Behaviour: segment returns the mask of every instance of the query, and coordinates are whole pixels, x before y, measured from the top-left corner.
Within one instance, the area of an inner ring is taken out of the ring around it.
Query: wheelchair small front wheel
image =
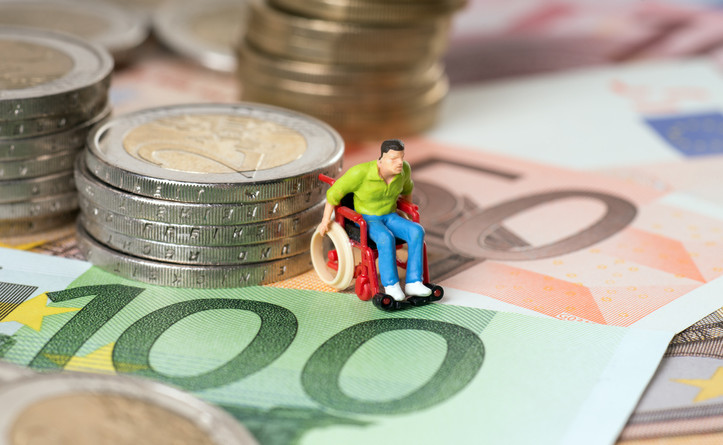
[[[373,304],[378,308],[382,310],[389,311],[395,310],[397,305],[395,304],[396,302],[391,296],[383,293],[376,293],[373,298]]]
[[[310,253],[313,266],[320,279],[326,284],[339,290],[346,289],[351,283],[354,277],[354,257],[348,236],[342,227],[336,222],[330,223],[330,229],[327,233],[338,255],[337,270],[335,271],[327,266],[327,257],[322,236],[316,230],[312,236],[310,244]]]

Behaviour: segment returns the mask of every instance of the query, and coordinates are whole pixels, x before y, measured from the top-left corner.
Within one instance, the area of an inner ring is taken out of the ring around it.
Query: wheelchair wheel
[[[336,271],[327,267],[327,253],[324,247],[324,238],[316,230],[312,236],[310,244],[310,253],[313,266],[320,279],[326,284],[339,290],[348,288],[353,279],[354,265],[354,257],[348,236],[342,227],[337,222],[332,222],[327,235],[330,239],[338,255],[338,266]]]

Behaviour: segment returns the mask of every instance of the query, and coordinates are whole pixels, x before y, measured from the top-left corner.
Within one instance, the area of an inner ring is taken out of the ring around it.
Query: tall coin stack
[[[102,48],[70,36],[31,29],[0,26],[0,236],[16,236],[49,229],[69,222],[74,218],[78,205],[73,179],[73,165],[75,157],[85,145],[85,139],[91,127],[110,115],[108,92],[113,62],[108,52]]]
[[[349,140],[376,140],[419,133],[435,123],[440,104],[448,89],[448,81],[440,60],[447,46],[452,14],[463,6],[466,0],[251,0],[246,33],[238,47],[238,73],[242,86],[241,97],[245,100],[274,104],[305,112],[329,123]]]
[[[309,244],[311,236],[322,217],[324,192],[317,175],[324,173],[335,177],[340,173],[344,146],[339,134],[329,126],[311,117],[276,107],[239,103],[181,105],[149,109],[114,118],[93,129],[88,139],[88,149],[76,162],[76,181],[79,192],[81,212],[78,228],[79,247],[89,261],[111,272],[133,279],[159,285],[185,287],[237,287],[273,282],[310,270]]]

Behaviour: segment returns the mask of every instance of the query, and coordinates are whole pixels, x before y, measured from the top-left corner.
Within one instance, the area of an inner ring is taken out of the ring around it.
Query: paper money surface
[[[641,62],[537,76],[524,79],[489,82],[455,88],[450,93],[441,117],[442,124],[428,134],[432,139],[574,168],[597,169],[657,162],[669,162],[723,151],[719,129],[723,119],[723,83],[719,72],[711,62],[701,59],[686,60]]]
[[[622,444],[648,443],[654,440],[668,440],[664,443],[689,444],[706,442],[713,443],[719,442],[723,437],[723,343],[715,329],[720,326],[720,313],[714,313],[674,339],[667,351],[666,356],[627,425],[620,438]]]
[[[656,366],[670,338],[668,333],[562,321],[439,304],[389,314],[348,295],[261,287],[220,290],[175,289],[143,285],[91,268],[85,272],[86,263],[20,252],[2,250],[2,295],[24,295],[23,301],[0,318],[0,357],[34,369],[133,374],[175,385],[226,409],[245,424],[263,444],[315,443],[534,443],[543,444],[612,443]]]

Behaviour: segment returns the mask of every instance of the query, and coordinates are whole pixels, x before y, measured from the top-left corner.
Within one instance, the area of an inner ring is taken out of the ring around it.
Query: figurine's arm
[[[321,236],[324,236],[328,231],[330,227],[331,219],[334,206],[327,202],[326,202],[322,219],[321,223],[318,225],[317,230]]]
[[[358,165],[351,168],[338,179],[334,183],[327,191],[326,196],[326,202],[321,223],[316,227],[319,234],[323,236],[328,232],[330,224],[332,220],[332,213],[335,206],[339,204],[341,200],[346,194],[354,191],[364,178],[364,170]]]
[[[403,173],[406,179],[400,195],[401,198],[405,201],[412,203],[412,192],[414,184],[411,178],[411,168],[408,162],[404,161]]]

